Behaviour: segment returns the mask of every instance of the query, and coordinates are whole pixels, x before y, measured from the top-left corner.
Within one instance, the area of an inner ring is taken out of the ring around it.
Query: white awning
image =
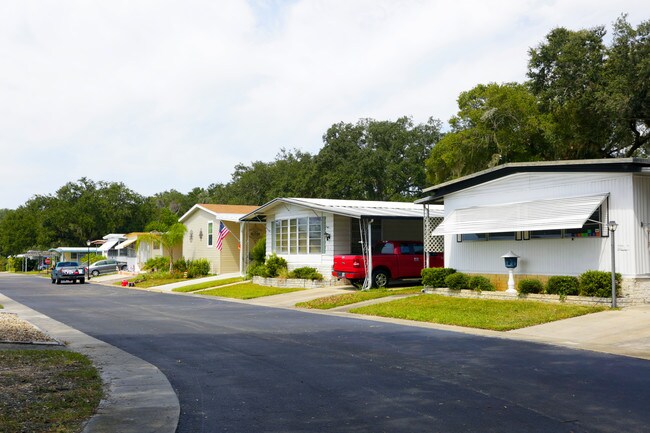
[[[106,252],[114,246],[119,240],[120,239],[110,239],[108,240],[98,248],[98,251],[102,252]]]
[[[437,228],[433,231],[432,235],[483,233],[490,233],[581,228],[603,201],[607,198],[607,194],[533,201],[456,209],[451,212]]]
[[[132,244],[137,241],[137,238],[131,238],[133,239],[128,239],[125,241],[119,244],[114,248],[117,250],[119,250],[124,248]]]

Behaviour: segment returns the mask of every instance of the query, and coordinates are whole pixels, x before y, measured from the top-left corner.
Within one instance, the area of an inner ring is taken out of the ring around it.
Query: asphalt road
[[[643,360],[528,343],[287,310],[94,285],[51,285],[47,279],[27,278],[0,278],[0,292],[42,313],[133,354],[157,366],[168,378],[182,403],[178,432],[563,432],[647,432],[650,427],[650,363]]]

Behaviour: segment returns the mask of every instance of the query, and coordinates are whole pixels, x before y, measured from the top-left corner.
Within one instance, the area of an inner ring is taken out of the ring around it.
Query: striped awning
[[[132,238],[130,239],[126,239],[128,240],[124,241],[116,246],[115,249],[118,250],[122,249],[132,244],[137,241],[137,238]]]
[[[478,206],[453,210],[433,232],[433,235],[483,233],[490,233],[581,228],[589,218],[608,196],[607,194],[531,201],[494,205]]]

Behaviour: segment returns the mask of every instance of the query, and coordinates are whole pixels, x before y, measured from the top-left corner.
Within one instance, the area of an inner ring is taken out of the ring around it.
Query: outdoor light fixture
[[[615,258],[615,232],[619,225],[614,221],[610,221],[606,224],[610,232],[611,231],[611,267],[611,279],[612,281],[611,286],[612,296],[611,307],[615,309],[617,305],[616,300],[616,281]]]
[[[509,252],[500,257],[504,258],[505,266],[509,271],[508,288],[505,293],[517,294],[515,287],[514,277],[513,274],[513,269],[517,268],[518,260],[519,256],[510,250]]]
[[[89,248],[91,244],[91,241],[89,240],[86,241],[87,247],[87,279],[90,280],[90,271],[89,266],[90,268],[90,263]]]

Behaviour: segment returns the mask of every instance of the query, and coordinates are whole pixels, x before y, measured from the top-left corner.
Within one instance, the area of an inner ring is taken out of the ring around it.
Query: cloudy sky
[[[421,123],[431,116],[446,122],[457,110],[456,99],[459,93],[481,83],[525,80],[528,48],[538,45],[553,27],[577,29],[610,24],[624,11],[633,25],[650,18],[650,4],[645,0],[493,0],[489,1],[345,0],[192,0],[176,1],[154,0],[72,1],[2,0],[0,8],[0,208],[16,208],[35,194],[52,194],[65,183],[85,176],[94,180],[120,181],[144,196],[174,188],[185,193],[194,187],[229,181],[235,164],[272,160],[281,148],[318,152],[323,134],[330,125],[342,121],[355,123],[359,118],[392,119],[407,115]]]

